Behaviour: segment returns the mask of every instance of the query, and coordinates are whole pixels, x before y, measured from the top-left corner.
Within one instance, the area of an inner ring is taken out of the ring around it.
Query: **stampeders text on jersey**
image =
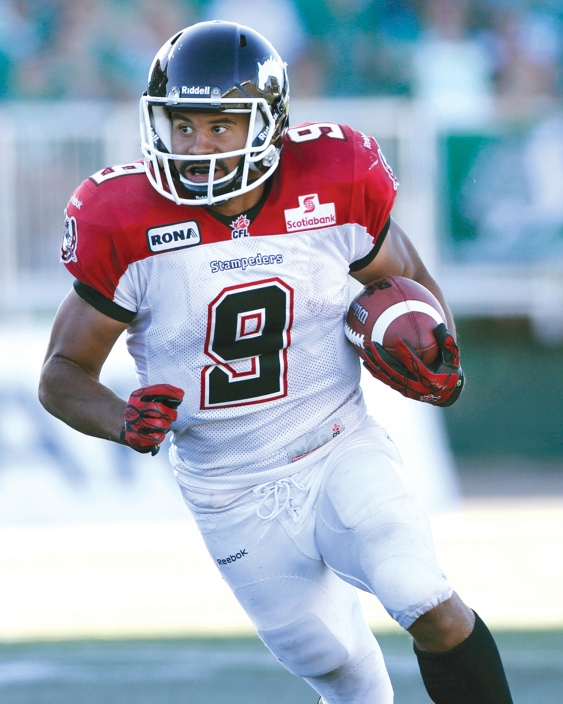
[[[273,264],[283,264],[283,254],[267,255],[262,255],[259,253],[254,257],[226,260],[215,260],[210,262],[211,272],[212,273],[234,269],[240,269],[244,270],[249,267],[259,266]]]

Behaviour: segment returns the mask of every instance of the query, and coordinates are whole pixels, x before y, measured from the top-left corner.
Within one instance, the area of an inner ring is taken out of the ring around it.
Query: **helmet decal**
[[[281,91],[284,81],[284,66],[277,60],[271,56],[262,64],[258,62],[258,84],[259,90],[264,91],[266,87],[271,81],[272,77],[276,82],[277,86]]]

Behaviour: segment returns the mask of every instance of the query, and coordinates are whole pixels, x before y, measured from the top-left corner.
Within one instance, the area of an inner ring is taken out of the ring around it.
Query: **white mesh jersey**
[[[202,207],[178,206],[157,193],[148,182],[141,162],[104,169],[80,185],[68,204],[62,259],[74,277],[77,292],[105,314],[129,323],[127,341],[141,385],[166,382],[186,390],[173,430],[172,456],[179,482],[186,485],[234,488],[256,483],[256,476],[272,478],[303,468],[312,456],[316,460],[362,421],[366,413],[359,385],[360,367],[358,358],[343,334],[343,320],[348,306],[348,274],[370,262],[384,236],[398,185],[375,140],[345,126],[330,123],[305,123],[289,130],[267,199],[252,211],[227,220]]]

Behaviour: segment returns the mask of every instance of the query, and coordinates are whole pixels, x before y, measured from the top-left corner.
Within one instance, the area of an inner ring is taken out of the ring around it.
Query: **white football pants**
[[[428,521],[415,499],[396,448],[383,429],[369,417],[361,426],[340,442],[336,449],[303,473],[241,491],[210,492],[181,488],[184,499],[192,512],[212,558],[253,623],[261,639],[289,671],[305,679],[321,695],[325,704],[391,704],[394,695],[380,649],[365,621],[353,585],[376,595],[390,615],[406,630],[419,616],[452,596],[452,590],[438,566]]]

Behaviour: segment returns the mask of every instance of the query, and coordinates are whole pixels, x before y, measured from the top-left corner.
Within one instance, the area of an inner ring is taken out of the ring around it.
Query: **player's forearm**
[[[120,442],[120,433],[123,426],[126,402],[82,368],[69,360],[55,355],[45,363],[41,375],[39,390],[39,400],[47,411],[73,428],[85,434],[110,440]]]
[[[423,275],[418,275],[415,279],[416,281],[424,286],[433,293],[440,303],[446,316],[446,326],[449,332],[453,335],[454,339],[456,338],[456,331],[455,322],[451,311],[442,291],[437,283],[425,269]]]

